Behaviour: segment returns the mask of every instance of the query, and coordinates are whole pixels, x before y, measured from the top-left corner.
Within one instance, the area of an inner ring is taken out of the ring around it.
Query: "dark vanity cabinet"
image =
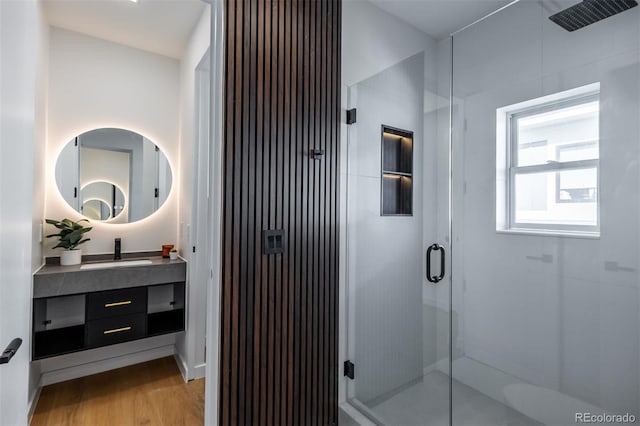
[[[136,269],[141,276],[151,279],[151,283],[142,281],[137,286],[104,290],[101,285],[91,285],[93,291],[78,293],[37,297],[34,291],[33,308],[33,336],[32,359],[34,360],[170,333],[179,332],[185,330],[185,281],[161,282],[153,278],[155,274],[141,273],[140,268],[131,268],[116,270],[77,271],[90,280],[97,277],[99,281],[108,274],[136,276]],[[66,281],[73,281],[79,278],[68,273]],[[34,289],[38,288],[38,280],[34,280]]]

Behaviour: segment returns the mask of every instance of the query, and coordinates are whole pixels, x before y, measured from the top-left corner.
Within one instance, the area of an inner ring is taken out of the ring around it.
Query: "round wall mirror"
[[[139,134],[125,129],[111,128],[90,130],[69,141],[58,157],[56,167],[56,183],[61,194],[67,203],[78,212],[93,220],[108,220],[112,223],[129,223],[141,220],[152,214],[162,206],[170,193],[172,182],[172,172],[166,157],[153,142]]]
[[[80,193],[81,212],[87,219],[104,221],[107,220],[114,220],[114,223],[122,223],[123,219],[126,223],[127,213],[124,194],[120,188],[109,182],[92,182],[82,188]]]
[[[102,221],[107,220],[111,218],[111,208],[104,200],[96,199],[90,199],[84,201],[82,207],[83,215],[89,219],[94,220],[98,220]]]

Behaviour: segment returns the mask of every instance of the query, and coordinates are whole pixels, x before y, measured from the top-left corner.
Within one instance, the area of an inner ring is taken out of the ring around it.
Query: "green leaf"
[[[60,221],[49,219],[45,219],[46,223],[50,224],[59,229],[59,233],[47,235],[46,238],[54,237],[58,237],[60,242],[53,248],[60,248],[73,249],[78,245],[90,240],[91,239],[83,239],[83,235],[92,230],[92,227],[84,227],[79,223],[84,222],[90,222],[86,219],[82,219],[74,222],[67,218]]]

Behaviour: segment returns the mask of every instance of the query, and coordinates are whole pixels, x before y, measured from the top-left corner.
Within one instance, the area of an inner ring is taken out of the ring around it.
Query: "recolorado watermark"
[[[622,424],[628,424],[635,423],[636,419],[635,415],[629,413],[621,414],[600,414],[584,412],[585,413],[575,413],[575,423],[582,423],[605,424],[617,423]]]

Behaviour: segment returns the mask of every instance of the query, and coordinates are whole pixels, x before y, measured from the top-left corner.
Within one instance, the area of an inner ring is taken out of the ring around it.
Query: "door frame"
[[[209,140],[210,144],[209,157],[209,187],[210,193],[208,209],[210,213],[210,219],[206,232],[208,244],[207,251],[210,255],[210,278],[207,288],[206,370],[205,403],[205,425],[218,425],[219,401],[218,391],[219,377],[220,321],[219,317],[220,306],[222,240],[222,180],[223,100],[222,93],[224,74],[224,17],[223,0],[204,0],[211,4],[211,31],[209,63],[210,75],[210,125]]]

